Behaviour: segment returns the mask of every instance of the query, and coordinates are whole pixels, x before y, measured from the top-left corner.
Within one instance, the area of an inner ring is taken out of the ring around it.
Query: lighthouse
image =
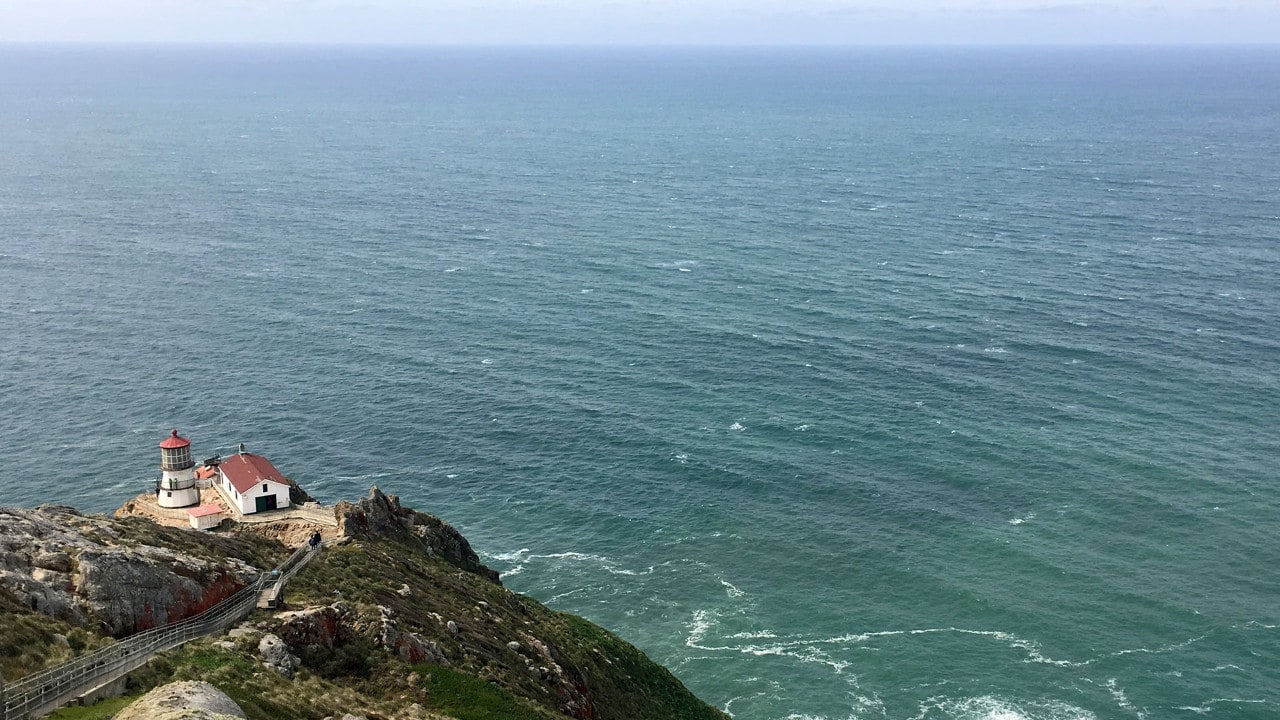
[[[157,503],[161,508],[180,508],[195,505],[199,502],[199,498],[189,440],[180,436],[175,428],[170,435],[159,444],[162,460],[161,464],[162,476],[157,485]]]

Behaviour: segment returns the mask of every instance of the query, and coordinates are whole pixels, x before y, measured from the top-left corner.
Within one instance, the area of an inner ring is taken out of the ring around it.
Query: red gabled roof
[[[180,436],[175,427],[170,436],[160,443],[159,447],[163,449],[175,449],[190,446],[190,441]]]
[[[287,480],[266,458],[255,454],[245,452],[235,454],[227,458],[222,459],[218,469],[227,477],[238,492],[243,493],[248,492],[255,484],[266,481],[271,481],[287,485]]]
[[[218,505],[214,504],[206,504],[188,510],[189,515],[193,517],[203,517],[218,514],[222,512],[222,508]]]

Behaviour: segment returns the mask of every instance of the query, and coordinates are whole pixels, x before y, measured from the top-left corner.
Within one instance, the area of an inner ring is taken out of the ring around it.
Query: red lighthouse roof
[[[176,449],[190,446],[190,441],[180,436],[175,427],[170,436],[160,443],[159,447],[163,449]]]

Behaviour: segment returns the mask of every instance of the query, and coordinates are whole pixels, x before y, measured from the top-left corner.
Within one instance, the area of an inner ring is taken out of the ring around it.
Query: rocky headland
[[[499,718],[727,718],[695,697],[669,672],[614,635],[576,616],[560,613],[504,588],[497,573],[483,564],[462,534],[441,519],[403,506],[375,487],[365,499],[332,507],[333,520],[312,528],[305,519],[247,525],[226,523],[215,533],[165,526],[126,504],[117,517],[84,514],[64,506],[0,510],[0,675],[10,680],[53,666],[137,632],[197,615],[252,583],[259,573],[280,563],[308,533],[322,528],[326,547],[286,585],[283,608],[256,611],[236,627],[163,653],[129,676],[123,697],[106,702],[97,717],[153,717],[162,711],[175,717],[321,718],[380,720]],[[145,708],[121,708],[149,690]]]

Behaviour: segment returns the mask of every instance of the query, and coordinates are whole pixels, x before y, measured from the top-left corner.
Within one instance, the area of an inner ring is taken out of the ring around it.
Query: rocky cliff
[[[727,716],[699,701],[674,677],[624,641],[582,619],[554,611],[502,587],[497,574],[483,565],[462,534],[440,519],[402,506],[398,499],[374,488],[366,499],[336,507],[338,527],[334,541],[289,582],[280,612],[259,611],[226,635],[198,641],[165,654],[130,678],[135,693],[175,680],[207,681],[232,698],[249,718],[423,718],[703,718],[720,720]],[[211,533],[160,527],[141,518],[92,517],[60,506],[0,511],[0,644],[17,651],[0,653],[0,672],[10,678],[56,663],[122,635],[193,614],[234,592],[291,551],[274,539],[233,530]]]
[[[480,575],[500,585],[498,573],[484,566],[466,539],[454,528],[437,517],[402,507],[397,496],[387,496],[376,486],[371,489],[368,497],[354,504],[342,500],[335,509],[339,525],[339,534],[345,537],[395,540],[406,544],[430,557],[438,557],[465,570]]]
[[[194,615],[230,596],[258,576],[253,563],[270,562],[281,556],[284,548],[268,541],[231,535],[198,536],[182,530],[160,527],[140,518],[113,520],[102,516],[84,515],[66,506],[43,506],[34,510],[0,508],[0,586],[17,601],[38,613],[117,638]]]

